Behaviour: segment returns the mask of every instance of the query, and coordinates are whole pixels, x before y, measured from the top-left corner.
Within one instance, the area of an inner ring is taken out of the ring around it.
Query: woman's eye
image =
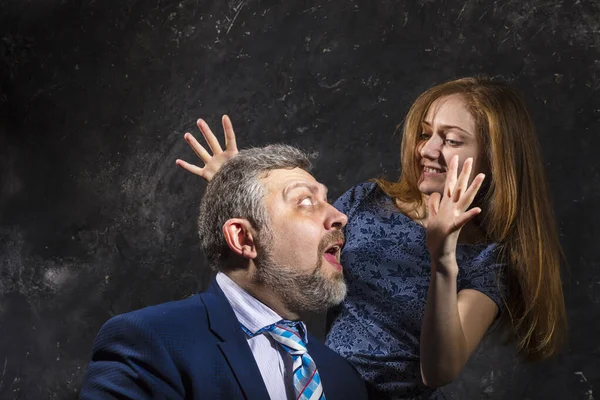
[[[423,132],[419,134],[419,139],[422,140],[426,140],[430,138],[430,134]]]
[[[452,146],[459,146],[463,143],[462,142],[454,140],[449,139],[445,139],[446,143]]]
[[[308,197],[304,197],[299,203],[300,205],[307,206],[312,206],[313,204],[312,198]]]

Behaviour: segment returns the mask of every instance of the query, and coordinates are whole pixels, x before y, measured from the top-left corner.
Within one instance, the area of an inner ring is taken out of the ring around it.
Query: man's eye
[[[312,206],[313,204],[312,198],[308,197],[304,197],[299,203],[300,205],[307,206]]]

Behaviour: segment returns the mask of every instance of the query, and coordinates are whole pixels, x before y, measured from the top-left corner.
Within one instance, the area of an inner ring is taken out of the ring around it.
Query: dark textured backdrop
[[[230,112],[242,147],[282,141],[320,152],[315,175],[329,186],[333,198],[355,183],[380,175],[394,177],[398,173],[400,136],[394,132],[414,97],[434,83],[469,74],[503,75],[522,91],[532,111],[539,132],[561,236],[572,271],[565,288],[570,325],[570,342],[562,355],[540,365],[517,364],[512,349],[486,342],[457,381],[446,390],[453,399],[593,399],[600,396],[600,216],[599,141],[600,4],[593,0],[339,1],[269,1],[3,0],[0,8],[0,399],[76,399],[94,337],[101,324],[111,316],[148,305],[185,297],[206,286],[211,275],[198,248],[194,222],[204,183],[174,166],[175,158],[196,159],[181,137],[185,131],[197,132],[193,121],[202,116],[220,133],[220,114]],[[316,333],[323,335],[321,318],[310,322]]]

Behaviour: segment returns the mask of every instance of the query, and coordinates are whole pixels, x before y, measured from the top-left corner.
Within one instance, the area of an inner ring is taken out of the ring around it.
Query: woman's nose
[[[432,135],[420,149],[420,155],[423,157],[433,159],[438,157],[441,150],[441,145],[444,141],[440,138],[436,137],[436,135]]]

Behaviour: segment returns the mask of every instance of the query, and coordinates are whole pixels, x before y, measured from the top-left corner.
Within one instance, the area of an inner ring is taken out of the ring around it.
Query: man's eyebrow
[[[457,126],[451,125],[447,125],[443,124],[439,126],[444,130],[455,129],[463,132],[468,135],[472,135],[471,133]],[[432,127],[430,123],[426,121],[422,121],[422,125],[424,125],[430,128]]]
[[[302,187],[308,189],[312,194],[317,195],[321,189],[322,190],[326,199],[327,197],[328,190],[326,186],[320,183],[316,184],[304,182],[295,182],[285,187],[283,191],[283,195],[286,200],[289,196],[289,193],[295,189]]]

